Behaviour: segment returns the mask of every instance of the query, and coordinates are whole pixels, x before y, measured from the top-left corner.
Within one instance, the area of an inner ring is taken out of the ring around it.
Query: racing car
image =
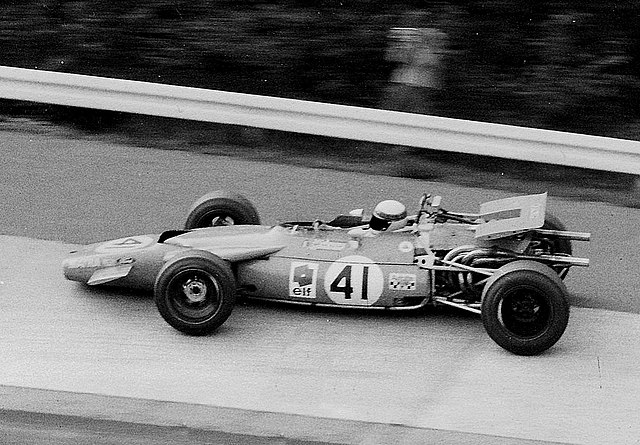
[[[275,225],[262,225],[256,207],[242,195],[216,190],[195,201],[189,212],[184,229],[166,231],[158,235],[137,235],[84,246],[70,253],[63,263],[64,277],[92,286],[105,285],[152,290],[156,306],[164,320],[175,329],[191,335],[210,334],[226,321],[236,304],[237,295],[295,303],[392,310],[409,310],[431,305],[446,305],[479,314],[487,333],[498,345],[518,355],[535,355],[547,350],[559,340],[567,327],[570,309],[567,290],[563,280],[572,266],[589,266],[589,260],[572,255],[572,241],[589,241],[590,233],[567,231],[557,219],[546,213],[547,194],[520,196],[483,203],[478,213],[463,213],[444,210],[439,196],[422,195],[415,214],[409,214],[402,203],[392,200],[380,202],[369,217],[360,208],[326,222],[320,220],[287,222]]]

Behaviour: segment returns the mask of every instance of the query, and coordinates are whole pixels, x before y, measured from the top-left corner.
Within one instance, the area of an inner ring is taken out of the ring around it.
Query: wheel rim
[[[514,335],[521,338],[531,338],[538,337],[546,331],[551,323],[552,313],[552,309],[545,295],[535,288],[528,286],[517,286],[508,290],[500,302],[498,308],[498,317],[500,322],[504,328]]]
[[[169,283],[167,289],[167,295],[170,310],[179,318],[190,323],[197,323],[207,321],[216,314],[220,307],[222,291],[218,282],[210,273],[197,269],[189,269],[176,274]]]
[[[205,227],[209,227],[228,226],[236,224],[234,218],[228,214],[217,212],[212,212],[204,215],[199,219],[196,226],[200,228]]]

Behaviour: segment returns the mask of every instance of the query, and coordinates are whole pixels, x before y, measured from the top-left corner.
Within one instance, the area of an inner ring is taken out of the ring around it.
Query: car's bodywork
[[[163,292],[161,276],[174,273],[166,270],[170,263],[178,261],[188,265],[189,257],[198,257],[201,264],[211,260],[210,255],[220,260],[220,267],[230,266],[234,288],[251,297],[312,304],[397,309],[418,308],[431,303],[451,305],[480,314],[489,283],[506,273],[504,267],[510,263],[517,263],[518,274],[524,269],[533,282],[544,281],[566,299],[564,286],[560,280],[572,266],[588,266],[588,260],[571,255],[570,240],[589,240],[589,234],[562,230],[557,223],[547,226],[545,194],[504,199],[483,204],[477,214],[454,213],[441,210],[438,197],[421,199],[420,209],[405,228],[392,232],[369,230],[365,220],[355,217],[338,218],[329,224],[316,221],[281,224],[274,226],[240,224],[190,229],[198,224],[190,214],[188,229],[171,231],[158,235],[133,236],[86,246],[70,254],[63,264],[64,274],[69,279],[93,285],[109,284],[117,286],[155,289],[157,302],[159,292]],[[216,281],[223,280],[214,273],[201,280],[190,278],[177,291],[189,304],[202,303],[202,298],[193,294],[214,287],[220,293]],[[219,216],[210,217],[223,204],[248,202],[221,194],[199,201],[193,208],[205,209],[210,221],[220,221]],[[199,334],[211,331],[215,326],[203,327],[206,323],[199,319],[198,323],[174,326],[188,333]],[[516,353],[539,353],[540,346],[529,351],[506,347]],[[539,313],[539,308],[529,310],[530,316]],[[225,216],[225,224],[238,222]]]

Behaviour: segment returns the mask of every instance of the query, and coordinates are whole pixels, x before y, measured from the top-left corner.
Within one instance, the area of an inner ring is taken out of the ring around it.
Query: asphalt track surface
[[[590,269],[574,269],[567,280],[574,306],[568,330],[556,346],[539,357],[519,358],[500,349],[486,335],[477,317],[442,310],[395,314],[306,308],[254,303],[240,305],[215,336],[190,338],[172,330],[159,317],[148,295],[86,288],[63,280],[59,262],[74,244],[180,227],[191,202],[206,191],[223,188],[240,191],[255,203],[264,222],[332,217],[356,206],[371,209],[379,199],[397,198],[412,206],[424,190],[443,195],[445,207],[473,211],[481,201],[508,196],[503,191],[248,162],[193,153],[136,148],[0,132],[0,201],[5,207],[1,213],[0,322],[0,442],[17,443],[29,435],[34,443],[63,424],[61,442],[83,431],[133,431],[128,443],[179,443],[178,435],[212,434],[203,443],[266,441],[340,443],[637,443],[640,436],[640,353],[637,254],[640,211],[607,205],[551,199],[549,208],[572,229],[593,232],[593,242],[576,244],[576,254],[592,258]],[[167,442],[143,441],[146,433],[154,440],[167,433]],[[34,413],[47,413],[46,422],[34,418]]]

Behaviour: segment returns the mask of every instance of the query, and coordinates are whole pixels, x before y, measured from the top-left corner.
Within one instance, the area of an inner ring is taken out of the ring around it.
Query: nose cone
[[[94,273],[99,270],[129,263],[123,261],[121,257],[111,254],[105,254],[100,252],[100,248],[105,243],[97,243],[80,247],[76,250],[71,251],[62,263],[63,275],[70,280],[88,283]]]
[[[90,258],[91,256],[82,251],[75,250],[70,252],[68,256],[63,260],[62,265],[63,273],[66,279],[80,282],[87,283],[89,279],[97,267],[88,267],[91,263]]]
[[[140,235],[83,246],[79,246],[77,250],[71,251],[62,262],[63,274],[67,279],[87,284],[90,286],[106,284],[119,287],[145,289],[152,289],[157,274],[164,263],[164,257],[170,252],[183,249],[182,247],[156,242],[158,235]]]

